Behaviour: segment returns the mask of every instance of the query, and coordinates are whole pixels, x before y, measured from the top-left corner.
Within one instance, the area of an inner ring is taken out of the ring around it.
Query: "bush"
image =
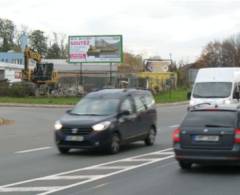
[[[22,97],[33,96],[35,93],[35,85],[32,83],[21,82],[19,83],[14,83],[10,85],[0,85],[0,96],[17,97]]]
[[[4,96],[8,95],[9,87],[9,83],[6,81],[1,81],[0,84],[0,96]]]

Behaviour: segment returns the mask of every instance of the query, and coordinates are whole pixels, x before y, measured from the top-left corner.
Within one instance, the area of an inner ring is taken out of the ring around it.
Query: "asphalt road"
[[[123,147],[121,152],[116,155],[108,155],[98,152],[79,151],[77,150],[72,152],[68,155],[60,155],[54,146],[53,137],[53,127],[54,121],[60,117],[65,111],[65,109],[49,108],[30,108],[0,107],[0,116],[15,122],[7,126],[0,126],[0,194],[22,195],[35,194],[83,195],[157,195],[161,194],[166,195],[199,195],[197,194],[212,195],[239,194],[239,187],[240,171],[239,167],[225,167],[221,166],[209,167],[200,167],[196,166],[189,172],[182,171],[174,159],[171,146],[171,132],[180,123],[186,112],[186,106],[169,106],[159,107],[158,112],[158,132],[156,144],[151,147],[147,147],[141,142],[134,143]]]

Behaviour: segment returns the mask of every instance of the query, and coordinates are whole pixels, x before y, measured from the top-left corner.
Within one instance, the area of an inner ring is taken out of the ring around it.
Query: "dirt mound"
[[[5,119],[4,118],[0,118],[0,126],[3,125],[9,125],[14,123],[14,121]]]

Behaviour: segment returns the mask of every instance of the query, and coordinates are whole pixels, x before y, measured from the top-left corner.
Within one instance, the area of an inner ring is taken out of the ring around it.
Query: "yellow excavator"
[[[59,80],[59,76],[57,72],[55,71],[54,70],[54,65],[51,63],[41,63],[42,56],[37,52],[29,48],[26,48],[24,52],[24,69],[22,72],[22,80],[26,82],[31,82],[36,84],[36,95],[45,95],[50,93],[56,86]],[[36,65],[34,69],[30,69],[29,66],[29,62],[30,58],[36,62]]]

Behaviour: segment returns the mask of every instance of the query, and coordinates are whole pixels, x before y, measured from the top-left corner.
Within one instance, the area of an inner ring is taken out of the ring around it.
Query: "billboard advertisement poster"
[[[93,36],[69,36],[69,62],[72,63],[121,63],[123,58],[122,37],[121,35],[97,35]]]

